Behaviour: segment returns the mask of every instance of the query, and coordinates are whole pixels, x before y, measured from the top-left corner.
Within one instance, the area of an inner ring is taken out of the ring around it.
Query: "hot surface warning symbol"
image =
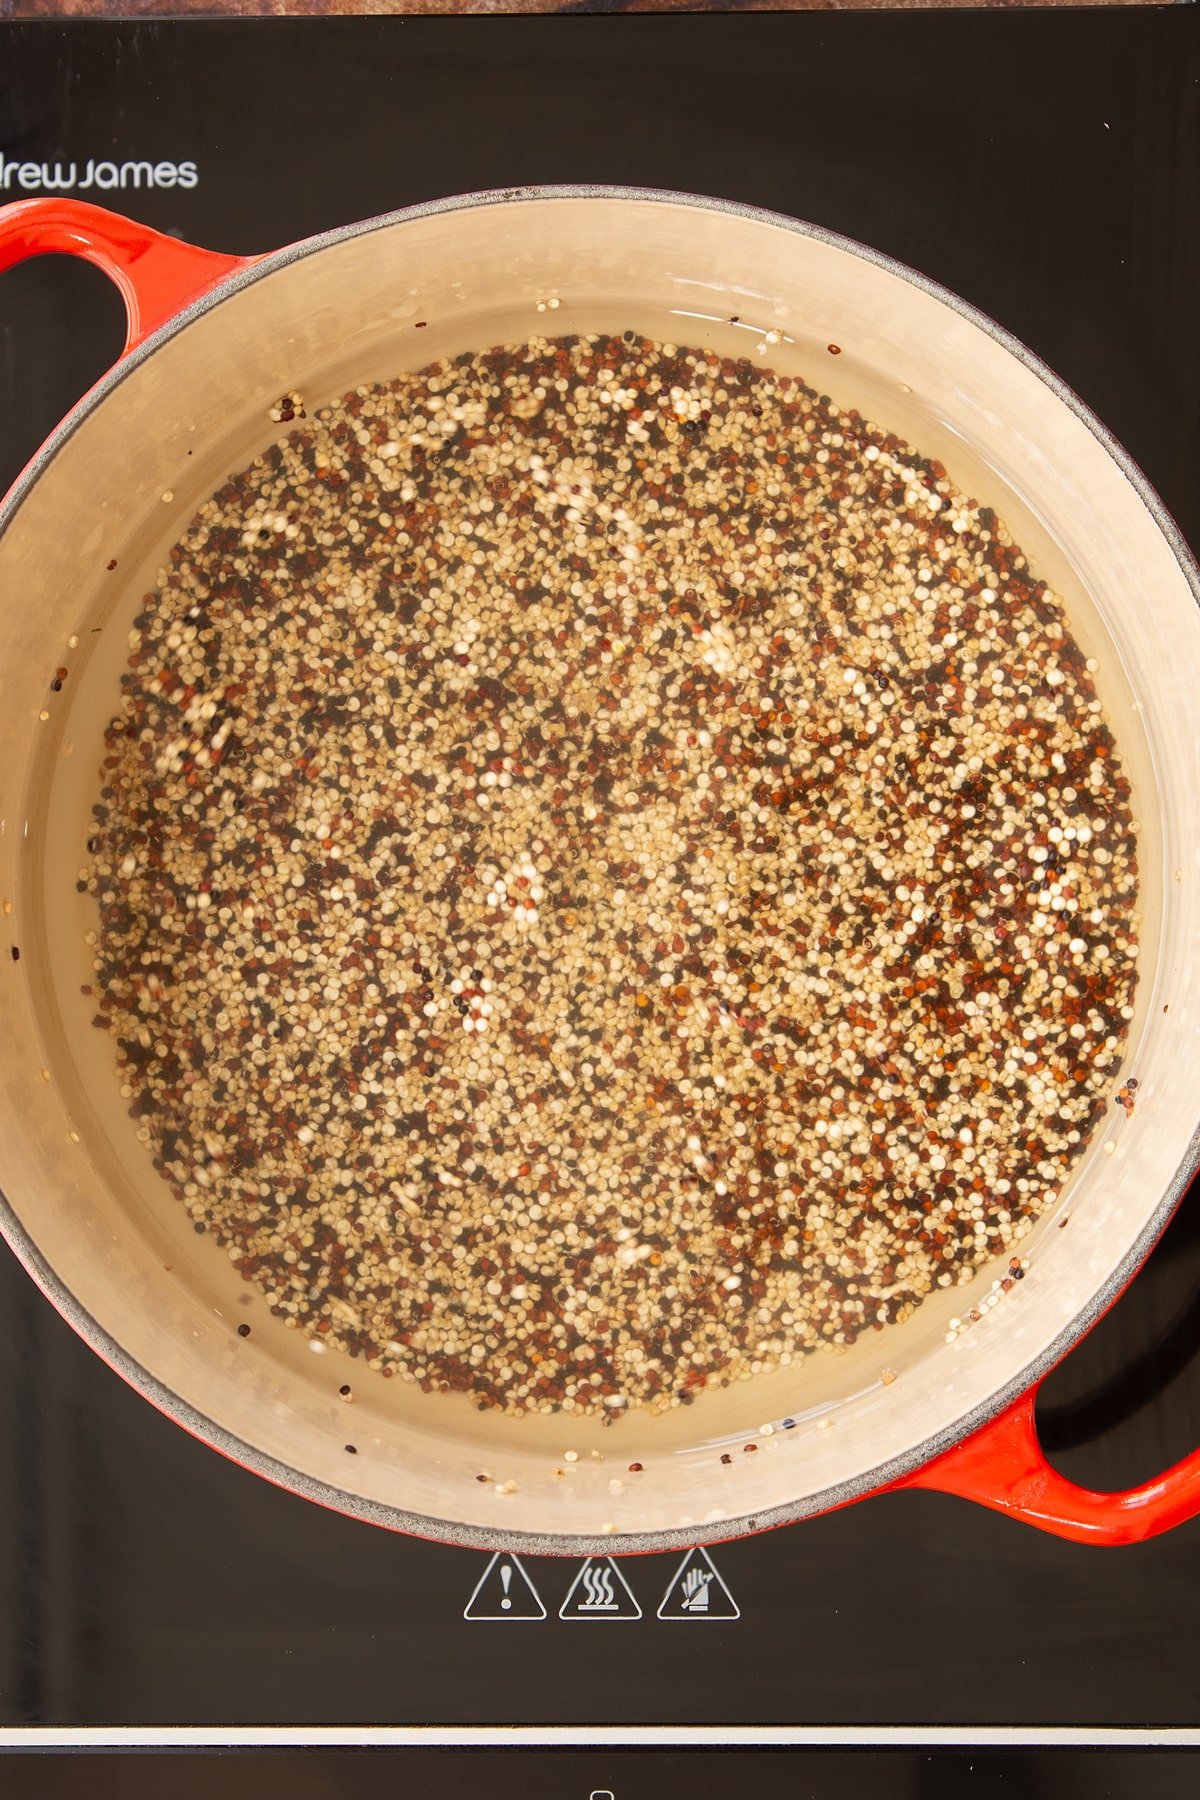
[[[592,1556],[583,1563],[560,1609],[560,1618],[566,1620],[613,1619],[637,1619],[642,1616],[641,1609],[613,1559],[606,1556]]]
[[[466,1620],[540,1620],[546,1618],[546,1610],[532,1583],[516,1556],[505,1552],[497,1552],[490,1561],[474,1591],[463,1615]]]
[[[740,1611],[706,1551],[698,1546],[685,1557],[668,1586],[657,1615],[660,1619],[675,1620],[709,1619],[732,1620],[740,1617]]]

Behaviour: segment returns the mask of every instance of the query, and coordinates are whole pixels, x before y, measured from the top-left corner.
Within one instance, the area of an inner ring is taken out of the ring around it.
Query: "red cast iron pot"
[[[377,1523],[456,1543],[562,1553],[656,1550],[750,1533],[906,1485],[956,1493],[1070,1539],[1115,1545],[1159,1534],[1200,1510],[1200,1452],[1128,1493],[1096,1494],[1066,1481],[1044,1459],[1033,1417],[1040,1380],[1122,1291],[1169,1220],[1198,1159],[1193,1067],[1200,1026],[1200,845],[1192,800],[1200,785],[1194,696],[1200,691],[1200,581],[1186,546],[1140,473],[1073,393],[1002,329],[913,272],[809,225],[704,199],[628,190],[542,189],[451,199],[337,231],[258,259],[211,255],[85,203],[34,199],[0,210],[0,268],[51,250],[85,257],[117,283],[128,313],[126,351],[32,460],[0,510],[7,749],[0,777],[0,896],[17,961],[4,957],[6,1034],[0,1056],[0,1228],[60,1314],[131,1384],[195,1435],[284,1487]],[[122,625],[195,506],[277,435],[271,403],[296,387],[316,402],[449,353],[543,330],[554,301],[554,331],[637,329],[745,354],[769,331],[774,365],[811,375],[945,463],[956,482],[996,506],[1043,575],[1069,599],[1074,631],[1091,654],[1137,800],[1145,919],[1138,1005],[1129,1043],[1140,1081],[1136,1116],[1104,1127],[1058,1202],[1022,1249],[1026,1278],[965,1332],[946,1329],[992,1289],[996,1268],[839,1358],[815,1358],[658,1419],[629,1415],[603,1434],[587,1421],[481,1415],[457,1399],[360,1379],[351,1416],[336,1394],[346,1369],[267,1321],[244,1342],[233,1332],[248,1297],[220,1251],[195,1237],[136,1142],[100,1050],[78,1017],[73,864],[125,639]],[[47,674],[65,663],[71,678],[51,696]]]

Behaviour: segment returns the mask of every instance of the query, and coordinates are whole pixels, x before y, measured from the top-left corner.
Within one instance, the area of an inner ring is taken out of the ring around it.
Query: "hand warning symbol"
[[[658,1611],[658,1618],[666,1620],[733,1620],[741,1616],[728,1588],[705,1550],[698,1546],[689,1552],[677,1568],[667,1588]]]
[[[695,1613],[708,1611],[709,1592],[713,1579],[712,1574],[694,1565],[686,1571],[683,1583],[683,1593],[680,1604],[683,1609]]]

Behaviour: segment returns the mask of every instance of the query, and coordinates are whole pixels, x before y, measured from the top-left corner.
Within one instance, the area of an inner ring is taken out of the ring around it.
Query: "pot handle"
[[[0,209],[0,271],[38,254],[61,253],[79,256],[101,269],[119,289],[128,318],[124,355],[190,303],[237,270],[256,260],[207,251],[160,233],[139,222],[91,204],[61,197],[28,199]]]
[[[1096,1492],[1075,1484],[1050,1467],[1038,1438],[1035,1411],[1039,1383],[976,1433],[895,1485],[899,1488],[925,1488],[960,1496],[1019,1519],[1048,1533],[1082,1543],[1114,1545],[1143,1541],[1169,1530],[1200,1513],[1200,1450],[1193,1452],[1158,1477],[1138,1487],[1114,1493]]]

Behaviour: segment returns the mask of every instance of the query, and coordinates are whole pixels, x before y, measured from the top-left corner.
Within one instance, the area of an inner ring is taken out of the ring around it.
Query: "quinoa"
[[[1133,1008],[1137,863],[1128,787],[1083,652],[1003,524],[908,444],[789,376],[625,333],[509,344],[352,392],[297,424],[199,509],[144,602],[105,752],[84,884],[99,900],[95,1021],[114,1035],[123,1093],[168,1186],[284,1322],[389,1374],[512,1412],[659,1410],[907,1318],[925,1296],[1010,1253],[1056,1196],[1104,1110]]]

